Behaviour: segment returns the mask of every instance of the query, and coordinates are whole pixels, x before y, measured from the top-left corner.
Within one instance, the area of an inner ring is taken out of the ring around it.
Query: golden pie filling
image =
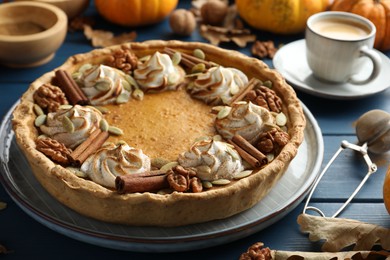
[[[259,61],[235,52],[200,43],[152,41],[145,43],[133,43],[94,51],[72,57],[63,65],[54,71],[44,75],[31,84],[14,113],[13,126],[17,142],[26,156],[35,175],[45,189],[61,202],[80,213],[104,221],[133,225],[178,226],[229,217],[251,207],[264,197],[286,170],[303,139],[305,120],[299,101],[294,92],[278,74]]]
[[[152,158],[165,158],[171,161],[176,160],[178,155],[189,148],[192,143],[198,138],[204,136],[214,136],[216,133],[214,126],[215,115],[210,113],[211,107],[201,101],[192,99],[188,93],[183,89],[176,91],[169,91],[145,95],[142,101],[132,100],[124,104],[106,106],[109,111],[106,117],[109,124],[116,126],[124,130],[124,136],[111,136],[109,141],[116,142],[123,140],[136,148],[141,149]]]

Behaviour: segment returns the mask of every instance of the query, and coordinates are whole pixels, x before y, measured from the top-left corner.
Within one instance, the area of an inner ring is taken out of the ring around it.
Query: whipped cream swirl
[[[115,179],[117,176],[121,176],[129,174],[140,173],[150,171],[151,163],[149,157],[143,154],[142,150],[136,149],[125,143],[121,143],[116,145],[112,143],[108,143],[108,144],[99,149],[97,152],[88,157],[86,161],[81,166],[81,171],[86,173],[91,180],[103,186],[111,188],[115,188]]]
[[[189,89],[190,92],[193,97],[202,100],[208,104],[215,105],[227,104],[232,97],[242,88],[248,83],[248,79],[246,75],[238,69],[220,66],[212,67],[204,73],[198,75],[191,85]]]
[[[99,123],[102,118],[102,115],[100,111],[92,107],[76,105],[72,107],[60,107],[60,109],[55,112],[48,114],[45,124],[39,126],[42,133],[62,143],[67,147],[73,149],[89,137],[91,133],[99,127]]]
[[[130,97],[131,92],[131,88],[129,83],[126,79],[126,74],[122,71],[115,68],[104,65],[98,65],[82,71],[81,75],[76,80],[80,85],[82,90],[89,99],[92,105],[103,105],[117,103],[123,103],[128,101]],[[119,96],[122,99],[118,99]]]
[[[177,86],[181,83],[184,77],[184,70],[180,67],[174,65],[169,55],[165,54],[161,54],[160,52],[156,52],[148,58],[146,61],[138,65],[137,69],[134,72],[134,77],[137,82],[141,88],[146,92],[159,92],[167,90],[175,90]]]
[[[235,174],[241,172],[244,168],[240,157],[235,149],[229,144],[225,142],[210,139],[196,142],[191,146],[190,150],[179,155],[178,160],[179,164],[185,167],[193,167],[197,169],[197,176],[202,180],[212,181],[219,179],[233,179]]]
[[[250,102],[242,102],[236,102],[232,104],[230,111],[225,117],[219,118],[217,117],[215,121],[215,127],[218,133],[224,138],[230,140],[234,135],[239,134],[248,141],[253,144],[256,142],[259,135],[260,134],[271,129],[275,123],[275,120],[272,114],[266,109]]]

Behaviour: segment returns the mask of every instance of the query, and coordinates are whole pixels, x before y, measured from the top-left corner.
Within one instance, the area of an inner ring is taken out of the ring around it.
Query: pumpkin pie
[[[41,76],[31,84],[13,113],[13,127],[17,142],[27,158],[36,178],[48,192],[60,202],[83,215],[103,221],[138,226],[179,226],[225,218],[241,212],[255,205],[266,195],[284,173],[295,156],[303,138],[305,119],[300,103],[293,90],[278,73],[259,60],[248,57],[236,51],[225,50],[208,44],[173,41],[149,41],[142,43],[130,43],[92,51],[70,57],[62,66]]]

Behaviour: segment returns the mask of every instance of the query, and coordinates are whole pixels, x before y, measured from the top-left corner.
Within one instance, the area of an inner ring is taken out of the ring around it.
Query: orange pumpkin
[[[390,165],[386,173],[383,188],[383,195],[384,203],[389,214],[390,214]]]
[[[291,34],[303,32],[306,27],[306,22],[309,16],[318,12],[324,11],[328,8],[330,3],[329,0],[261,0],[263,1],[255,0],[237,0],[235,1],[240,17],[253,27],[259,29],[282,34]]]
[[[136,26],[147,25],[159,22],[169,15],[172,10],[176,8],[178,0],[95,0],[95,5],[97,10],[99,14],[109,21],[118,25],[135,27]]]
[[[377,29],[375,42],[374,47],[380,50],[390,50],[390,0],[335,0],[331,6],[329,10],[336,11],[340,11],[351,12],[365,17],[373,22]]]

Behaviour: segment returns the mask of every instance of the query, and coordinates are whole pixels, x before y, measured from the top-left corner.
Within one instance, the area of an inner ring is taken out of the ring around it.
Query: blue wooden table
[[[0,187],[0,201],[7,203],[7,208],[0,211],[0,243],[12,251],[1,258],[8,259],[93,259],[103,259],[107,257],[115,259],[236,259],[251,245],[256,242],[261,241],[272,249],[306,251],[319,251],[320,244],[310,242],[306,234],[302,234],[296,221],[297,216],[302,212],[303,207],[302,203],[281,220],[261,231],[241,239],[226,244],[208,248],[186,252],[168,253],[141,253],[116,250],[97,246],[76,240],[55,232],[34,220],[17,206],[1,185]],[[354,122],[362,114],[373,109],[380,109],[390,112],[390,89],[379,94],[358,100],[333,100],[316,97],[297,91],[298,96],[315,117],[322,131],[324,143],[324,166],[340,145],[341,140],[356,142]],[[62,64],[69,56],[89,51],[93,48],[82,32],[69,32],[64,43],[58,51],[52,61],[40,67],[24,69],[13,69],[0,66],[0,114],[2,118],[28,87],[32,81],[44,73],[52,70]],[[364,176],[367,168],[362,159],[350,151],[342,154],[322,180],[313,196],[312,203],[330,214],[335,211],[350,194]],[[379,225],[390,228],[390,217],[384,206],[382,196],[382,188],[384,176],[390,161],[390,153],[373,157],[374,162],[378,165],[378,171],[368,181],[361,191],[341,216]],[[176,39],[186,41],[206,41],[196,32],[190,37],[181,38],[173,35],[169,28],[167,19],[157,25],[136,29],[138,34],[137,41],[142,41],[152,39]],[[255,30],[259,40],[273,40],[276,45],[285,44],[303,38],[303,35],[279,36]],[[132,29],[117,26],[107,23],[98,17],[92,3],[86,14],[94,16],[97,22],[94,28],[111,30],[117,33],[128,32]],[[179,7],[189,8],[189,1],[180,1]],[[250,55],[250,47],[239,50],[246,54]],[[226,44],[221,47],[237,49],[234,45]],[[271,59],[264,59],[268,65],[272,66]],[[390,57],[390,52],[384,53]]]

